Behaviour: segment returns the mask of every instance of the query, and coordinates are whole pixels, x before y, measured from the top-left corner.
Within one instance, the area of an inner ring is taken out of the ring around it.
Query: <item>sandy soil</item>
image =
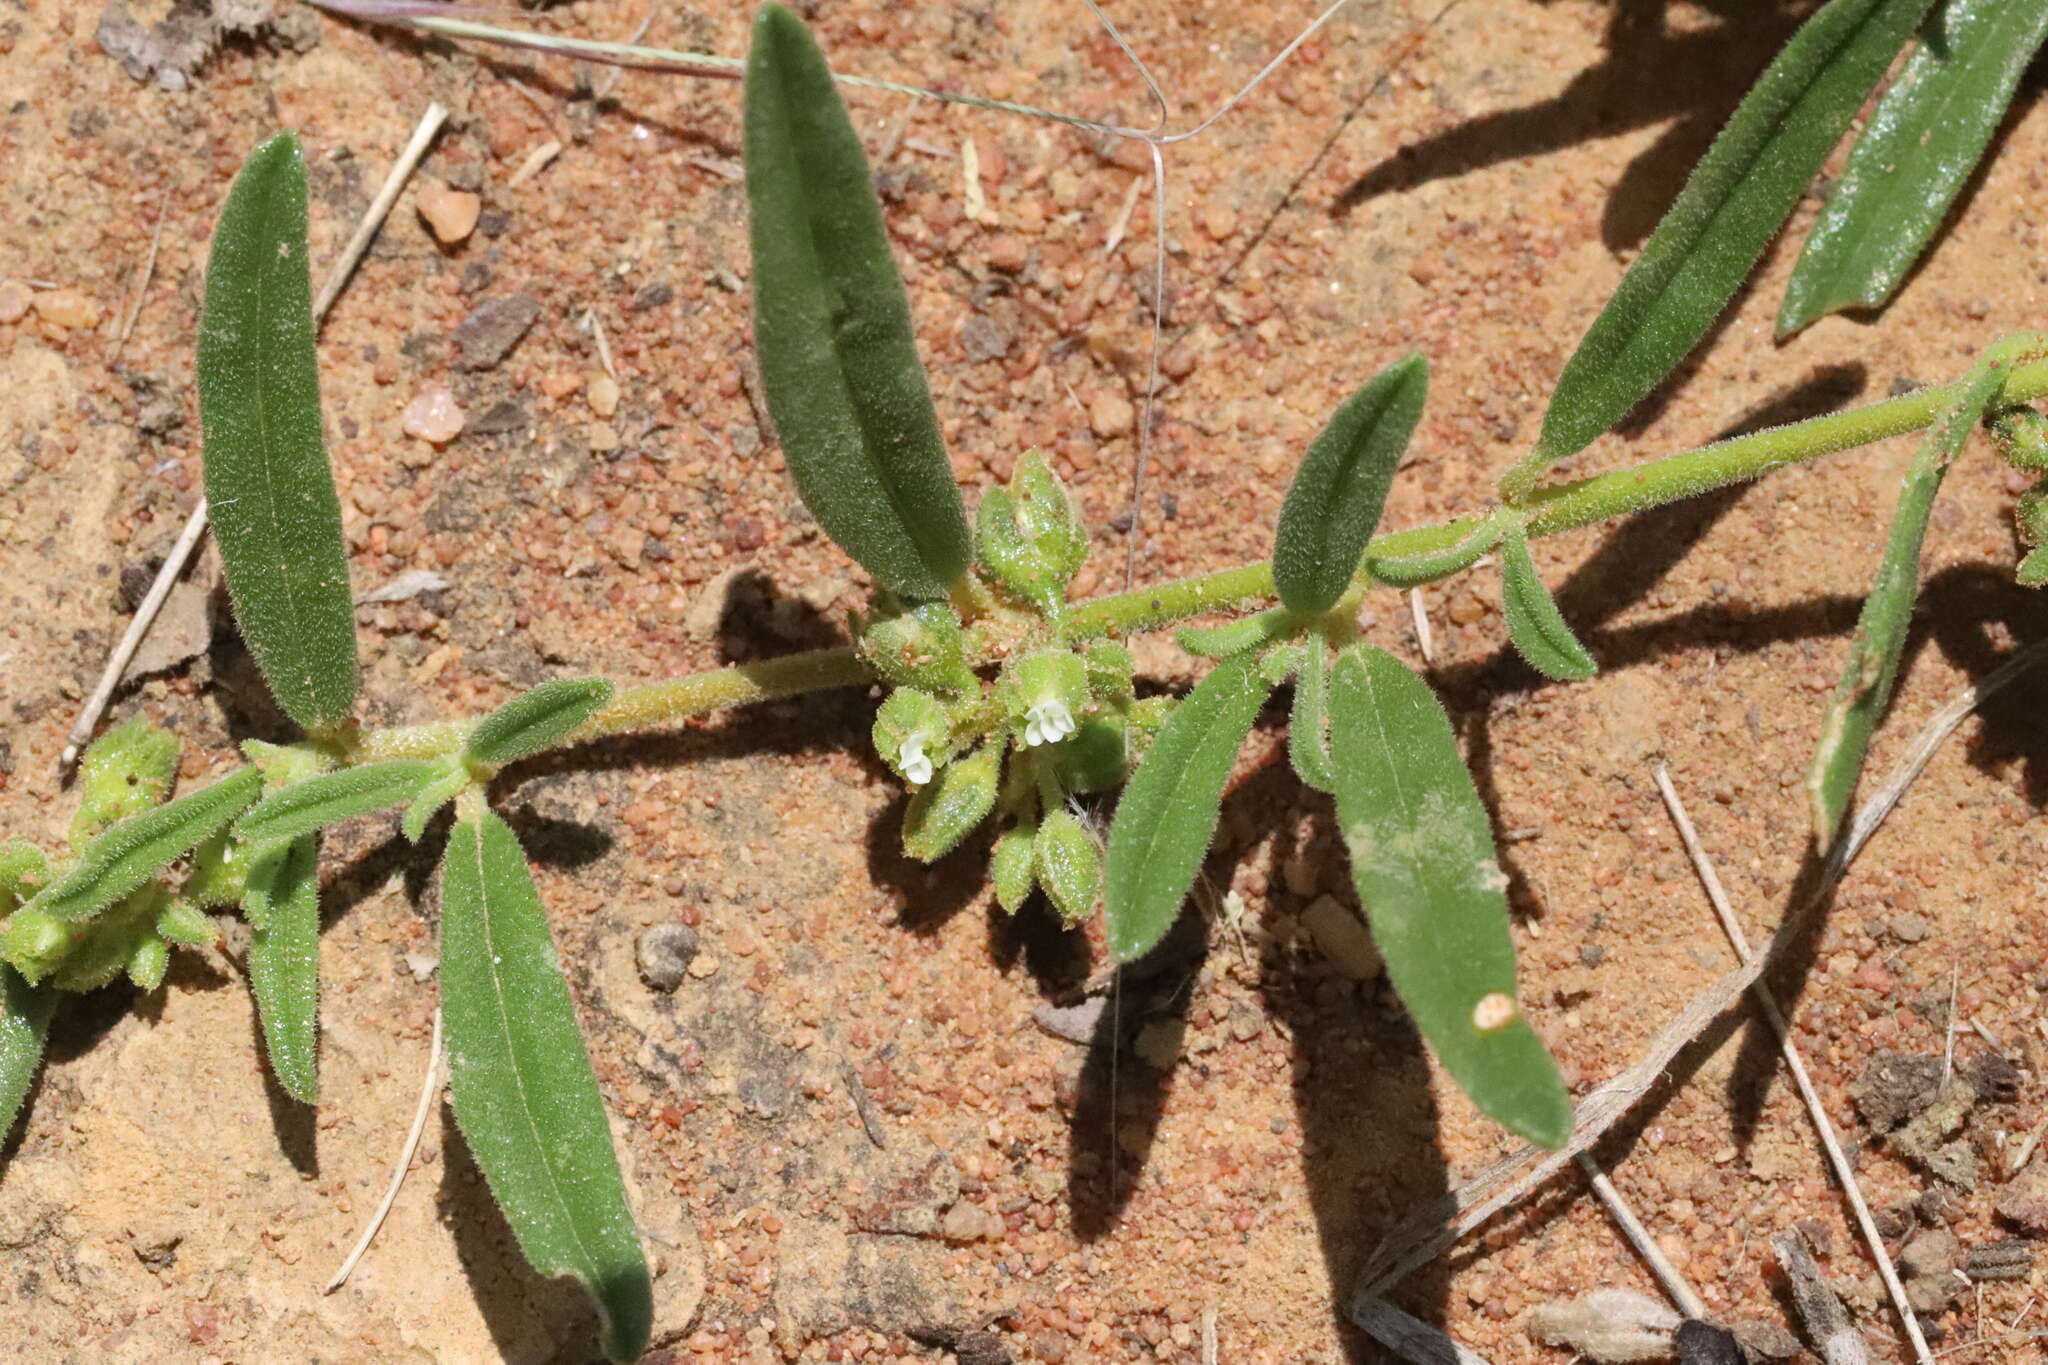
[[[1018,1362],[1199,1361],[1204,1318],[1232,1365],[1377,1360],[1336,1309],[1357,1265],[1399,1216],[1510,1146],[1435,1073],[1383,981],[1348,977],[1304,926],[1320,896],[1352,904],[1326,801],[1292,782],[1269,724],[1243,764],[1210,873],[1246,910],[1097,1022],[1093,1050],[1050,1035],[1033,1012],[1080,1002],[1100,952],[1037,913],[1005,923],[980,882],[979,850],[924,870],[896,852],[902,795],[864,750],[869,699],[841,694],[527,767],[501,796],[534,852],[660,1275],[661,1360],[933,1360],[912,1330],[988,1324]],[[0,6],[0,277],[37,282],[34,311],[0,326],[0,653],[0,827],[53,836],[70,815],[54,764],[78,702],[199,486],[190,358],[209,224],[241,155],[279,125],[308,144],[316,274],[349,233],[430,96],[455,115],[323,331],[325,395],[358,592],[431,569],[446,588],[360,612],[367,719],[382,724],[472,713],[550,675],[656,678],[833,639],[861,583],[802,511],[752,405],[735,86],[630,73],[593,102],[588,74],[301,19],[292,43],[233,39],[179,91],[133,79],[95,45],[100,4]],[[1716,125],[1806,6],[1390,1],[1348,12],[1228,120],[1168,153],[1171,329],[1141,572],[1178,575],[1260,556],[1295,456],[1344,392],[1410,346],[1431,358],[1431,407],[1388,514],[1394,527],[1476,510],[1536,429],[1548,383]],[[379,1195],[414,1103],[435,1002],[433,862],[376,819],[328,841],[324,1105],[297,1109],[265,1081],[236,955],[182,961],[159,997],[109,992],[71,1007],[0,1182],[0,1323],[21,1361],[581,1361],[592,1338],[577,1295],[525,1271],[453,1129],[438,1111],[391,1222],[344,1291],[318,1293]],[[1487,572],[1428,589],[1440,683],[1508,844],[1529,1011],[1580,1089],[1622,1068],[1686,999],[1734,964],[1650,783],[1669,763],[1754,937],[1765,936],[1810,871],[1799,781],[1910,447],[1903,440],[1537,551],[1604,672],[1587,685],[1546,686],[1511,658]],[[1101,528],[1085,589],[1120,587],[1134,407],[1143,390],[1151,210],[1140,153],[1021,119],[859,96],[959,476],[974,489],[1045,446]],[[1796,956],[1797,1039],[1881,1209],[1934,1187],[1857,1119],[1847,1087],[1879,1050],[1939,1054],[1953,986],[1962,1062],[2000,1048],[2023,1070],[2016,1098],[1978,1108],[1962,1132],[1987,1177],[1934,1212],[1967,1247],[1996,1239],[2004,1153],[2042,1122],[2044,775],[2038,685],[2022,685],[1944,747]],[[1961,372],[1983,344],[2045,317],[2040,206],[2048,127],[2037,75],[1938,251],[1881,319],[1829,320],[1781,347],[1769,327],[1792,256],[1783,248],[1679,383],[1576,464],[1588,471]],[[1599,1157],[1718,1318],[1785,1322],[1766,1237],[1806,1219],[1884,1359],[1900,1350],[1802,1110],[1745,1014],[1714,1028]],[[847,4],[808,6],[842,68],[1144,122],[1145,92],[1081,6]],[[1525,1333],[1533,1306],[1592,1286],[1652,1287],[1576,1174],[1402,1285],[1398,1302],[1496,1362],[1565,1361]],[[1877,761],[2048,615],[2011,581],[2013,482],[1974,447],[1936,518],[1921,627]],[[1308,4],[1191,1],[1113,7],[1183,112],[1213,108],[1306,20]],[[224,621],[200,652],[119,696],[185,737],[188,780],[282,726]],[[1948,1345],[1999,1332],[2034,1299],[2035,1272],[1983,1285],[1928,1321]],[[472,370],[452,335],[480,303],[525,295],[538,319],[507,355]],[[651,41],[739,52],[742,6],[657,4]],[[638,979],[635,936],[678,919],[700,936],[698,968],[670,995]],[[440,448],[403,434],[406,405],[439,387],[466,412],[467,430]],[[477,230],[439,245],[415,207],[447,186],[483,197]],[[626,37],[648,7],[576,3],[536,20],[569,33]],[[1415,657],[1410,617],[1391,596],[1366,604],[1374,639]],[[969,219],[959,149],[972,139],[987,209]],[[1162,646],[1142,657],[1164,684],[1189,676],[1187,659]],[[602,323],[621,391],[611,403],[587,315]],[[2032,1343],[1984,1343],[1971,1360],[2032,1359]]]

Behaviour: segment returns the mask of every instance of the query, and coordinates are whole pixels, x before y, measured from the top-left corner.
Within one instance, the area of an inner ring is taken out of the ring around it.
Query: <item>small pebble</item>
[[[1303,921],[1317,947],[1340,973],[1351,980],[1364,981],[1377,978],[1384,969],[1384,964],[1360,916],[1333,896],[1324,895],[1317,898],[1303,914]]]
[[[27,313],[31,305],[31,292],[25,284],[14,280],[0,280],[0,323],[10,323],[18,321]]]
[[[429,180],[422,186],[415,200],[417,210],[443,245],[454,245],[466,239],[475,230],[481,211],[481,198],[476,194],[454,189],[440,181]]]
[[[1924,916],[1913,912],[1907,912],[1892,916],[1888,926],[1892,935],[1902,942],[1915,943],[1923,941],[1930,936],[1931,928]]]
[[[598,417],[607,421],[617,413],[621,395],[619,383],[607,374],[601,373],[590,379],[586,387],[586,400],[592,412]]]
[[[1219,201],[1212,201],[1205,209],[1203,217],[1203,229],[1211,239],[1220,242],[1228,239],[1236,233],[1238,226],[1238,217],[1230,206]]]
[[[697,934],[687,926],[679,923],[665,923],[652,926],[640,934],[636,942],[636,962],[643,980],[652,988],[666,992],[674,991],[681,983],[697,956],[699,948]]]
[[[408,436],[437,445],[444,445],[460,434],[466,423],[466,415],[446,388],[437,386],[420,392],[405,408],[403,416],[403,429]]]
[[[56,326],[68,329],[90,328],[99,321],[99,309],[96,302],[79,291],[71,289],[55,289],[33,295],[34,308],[40,318]]]
[[[717,959],[700,954],[691,959],[687,968],[688,975],[695,979],[706,979],[718,972],[719,966]]]
[[[1120,394],[1105,390],[1094,399],[1089,408],[1090,426],[1098,437],[1105,439],[1126,434],[1132,430],[1136,415],[1134,405]]]

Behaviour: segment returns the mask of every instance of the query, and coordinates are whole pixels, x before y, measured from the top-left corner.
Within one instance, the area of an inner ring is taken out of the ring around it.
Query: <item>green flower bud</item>
[[[2048,479],[2029,488],[2017,501],[2015,512],[2020,537],[2023,543],[2034,548],[2023,559],[2016,573],[2017,582],[2023,586],[2036,587],[2048,584]]]
[[[980,558],[994,580],[1011,593],[1049,614],[1057,612],[1065,603],[1068,584],[1087,555],[1087,536],[1069,496],[1041,453],[1034,451],[1021,458],[1008,489],[990,489],[984,496],[977,515],[977,547]]]
[[[1000,778],[1000,758],[996,746],[987,746],[976,753],[939,771],[934,781],[917,789],[911,800],[904,823],[904,848],[907,855],[921,862],[932,863],[956,847],[989,814],[994,805]]]
[[[242,742],[241,749],[248,761],[263,773],[268,784],[274,786],[289,785],[326,772],[333,767],[332,758],[304,744],[280,745],[252,739]]]
[[[213,920],[196,906],[182,900],[172,900],[158,915],[155,926],[156,935],[170,942],[190,947],[205,947],[214,943],[219,935]]]
[[[178,739],[138,715],[91,743],[80,763],[81,800],[69,835],[74,846],[87,843],[119,820],[151,808],[167,798],[175,777],[180,745]]]
[[[1120,708],[1134,700],[1135,664],[1130,651],[1118,642],[1102,641],[1091,645],[1083,656],[1089,695],[1098,704]]]
[[[873,727],[873,740],[877,753],[896,774],[913,787],[924,787],[953,756],[952,725],[948,710],[939,699],[921,690],[905,687],[892,692],[879,709]]]
[[[1063,790],[1078,793],[1091,793],[1112,790],[1127,778],[1129,770],[1125,720],[1116,714],[1099,714],[1083,721],[1073,736],[1053,748],[1056,774]]]
[[[30,898],[50,881],[50,870],[47,859],[40,849],[22,840],[13,840],[0,845],[0,914],[5,914]]]
[[[2048,472],[2048,417],[2029,407],[2014,407],[2003,410],[1990,419],[1989,425],[2004,458],[2016,468],[2037,472]]]
[[[1102,872],[1101,849],[1094,835],[1070,812],[1060,807],[1045,814],[1034,841],[1034,871],[1065,922],[1074,925],[1087,919],[1093,912],[1100,892]]]
[[[212,908],[225,908],[239,905],[244,894],[249,858],[247,845],[233,838],[229,831],[223,830],[199,846],[191,856],[192,869],[181,887],[182,896],[196,906]]]
[[[925,603],[906,612],[874,621],[860,634],[857,646],[864,660],[889,681],[943,693],[960,693],[974,690],[979,682],[967,666],[960,622],[950,608],[941,603]]]
[[[1036,884],[1034,844],[1036,829],[1034,825],[1019,823],[1008,828],[998,837],[991,857],[990,872],[998,903],[1006,913],[1015,914],[1025,904]]]
[[[132,981],[144,992],[153,992],[161,985],[167,970],[169,958],[168,946],[162,939],[152,936],[144,936],[134,944],[126,964],[126,971]]]
[[[71,950],[76,927],[39,910],[20,910],[5,922],[4,933],[0,933],[0,955],[32,984],[39,982],[62,962]]]

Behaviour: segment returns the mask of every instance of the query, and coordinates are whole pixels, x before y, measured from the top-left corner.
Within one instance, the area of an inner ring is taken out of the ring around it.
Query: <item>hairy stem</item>
[[[1870,405],[1716,443],[1649,463],[1538,490],[1523,505],[1530,537],[1554,535],[1686,498],[1782,468],[1925,427],[1951,404],[1955,385],[1926,389]],[[850,648],[809,651],[622,691],[564,744],[669,724],[726,707],[877,681],[875,674]],[[1071,640],[1145,632],[1204,614],[1268,605],[1275,595],[1271,563],[1262,561],[1075,604],[1066,618],[1064,635]],[[446,723],[365,733],[351,757],[357,762],[445,754],[459,750],[472,724]],[[1371,542],[1366,558],[1403,559],[1447,549],[1470,535],[1483,519],[1468,518],[1382,535]],[[2048,359],[2013,369],[1996,406],[2008,406],[2048,396]],[[1376,584],[1363,569],[1346,602],[1350,603]]]

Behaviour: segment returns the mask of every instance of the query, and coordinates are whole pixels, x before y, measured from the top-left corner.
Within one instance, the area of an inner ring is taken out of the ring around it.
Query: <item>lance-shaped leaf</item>
[[[26,907],[67,922],[83,921],[137,889],[164,868],[233,821],[255,800],[264,782],[256,768],[242,768],[202,790],[119,821],[88,846],[72,870],[34,896]]]
[[[1889,300],[1929,241],[1977,163],[2009,105],[2021,75],[2048,36],[2048,5],[2028,0],[1949,0],[1928,17],[1918,48],[1888,89],[1859,137],[1843,174],[1806,242],[1786,290],[1777,325],[1779,336],[1792,334],[1825,314],[1849,308],[1875,308]]]
[[[541,684],[484,718],[472,733],[465,748],[468,758],[495,768],[542,752],[576,730],[610,700],[616,688],[609,679],[559,679]]]
[[[1921,548],[1935,498],[1951,461],[2000,389],[2017,356],[2037,354],[2043,339],[2020,337],[1994,346],[1959,387],[1956,402],[1926,433],[1906,472],[1881,563],[1858,619],[1845,670],[1833,696],[1806,783],[1816,839],[1824,849],[1832,843],[1860,775],[1871,736],[1890,699],[1918,590]]]
[[[768,406],[802,498],[830,535],[884,587],[911,601],[941,599],[970,562],[972,540],[914,343],[907,298],[889,249],[866,158],[822,56],[800,20],[772,3],[757,18],[745,79],[744,154],[750,210],[756,345]]]
[[[603,1325],[603,1348],[612,1361],[633,1361],[644,1349],[652,1324],[651,1286],[598,1091],[538,893],[515,835],[502,819],[487,810],[457,820],[444,860],[441,981],[455,1117],[528,1261],[543,1275],[574,1275],[597,1306]]]
[[[1488,816],[1464,763],[1448,719],[1425,682],[1383,650],[1359,644],[1340,654],[1333,672],[1330,700],[1337,811],[1360,900],[1397,992],[1450,1075],[1484,1112],[1523,1136],[1548,1147],[1559,1146],[1569,1134],[1573,1110],[1554,1063],[1519,1009],[1503,876],[1495,858]]]
[[[1293,708],[1289,724],[1288,749],[1290,761],[1298,777],[1308,786],[1327,793],[1333,791],[1335,779],[1329,752],[1327,728],[1327,647],[1321,635],[1311,635],[1306,648],[1301,669],[1296,679]]]
[[[272,1072],[287,1094],[305,1104],[317,1104],[317,1016],[319,989],[317,837],[309,833],[255,855],[247,877],[245,906],[253,931],[249,955],[250,978]]]
[[[296,137],[281,133],[252,152],[230,189],[213,237],[197,353],[197,374],[209,514],[242,633],[274,696],[287,715],[308,729],[333,727],[346,720],[358,686],[354,622],[339,508],[323,439],[306,246],[306,179]]]
[[[10,966],[0,961],[0,1146],[4,1146],[42,1060],[49,1022],[59,994],[53,986],[32,986]]]
[[[238,822],[235,833],[249,844],[287,843],[341,821],[411,801],[442,771],[442,764],[426,759],[395,759],[339,770],[269,791]]]
[[[1395,588],[1410,588],[1445,577],[1476,562],[1499,542],[1502,534],[1502,519],[1496,516],[1481,521],[1464,536],[1440,549],[1395,557],[1378,557],[1368,553],[1365,559],[1366,568],[1375,580]]]
[[[1349,586],[1363,552],[1379,522],[1390,484],[1424,406],[1428,377],[1426,359],[1416,352],[1380,370],[1339,407],[1303,458],[1287,494],[1276,530],[1273,576],[1280,600],[1302,614],[1328,611]]]
[[[1105,860],[1104,881],[1106,926],[1112,959],[1120,964],[1144,955],[1168,932],[1193,884],[1219,819],[1223,790],[1238,751],[1270,689],[1255,654],[1242,653],[1221,662],[1171,711],[1122,795],[1112,823]]]
[[[418,844],[424,836],[427,826],[442,807],[459,795],[474,779],[466,764],[457,756],[450,756],[439,761],[439,771],[420,791],[406,811],[401,823],[401,831],[408,842]]]
[[[1830,0],[1782,48],[1713,143],[1565,367],[1554,392],[1536,448],[1507,474],[1501,488],[1512,503],[1525,496],[1549,465],[1586,447],[1661,382],[1706,333],[1755,264],[1898,51],[1929,8],[1930,0]]]
[[[1546,676],[1563,682],[1590,679],[1597,671],[1597,664],[1574,635],[1537,570],[1523,525],[1516,519],[1506,526],[1500,545],[1504,585],[1504,605],[1512,643],[1525,660]]]

